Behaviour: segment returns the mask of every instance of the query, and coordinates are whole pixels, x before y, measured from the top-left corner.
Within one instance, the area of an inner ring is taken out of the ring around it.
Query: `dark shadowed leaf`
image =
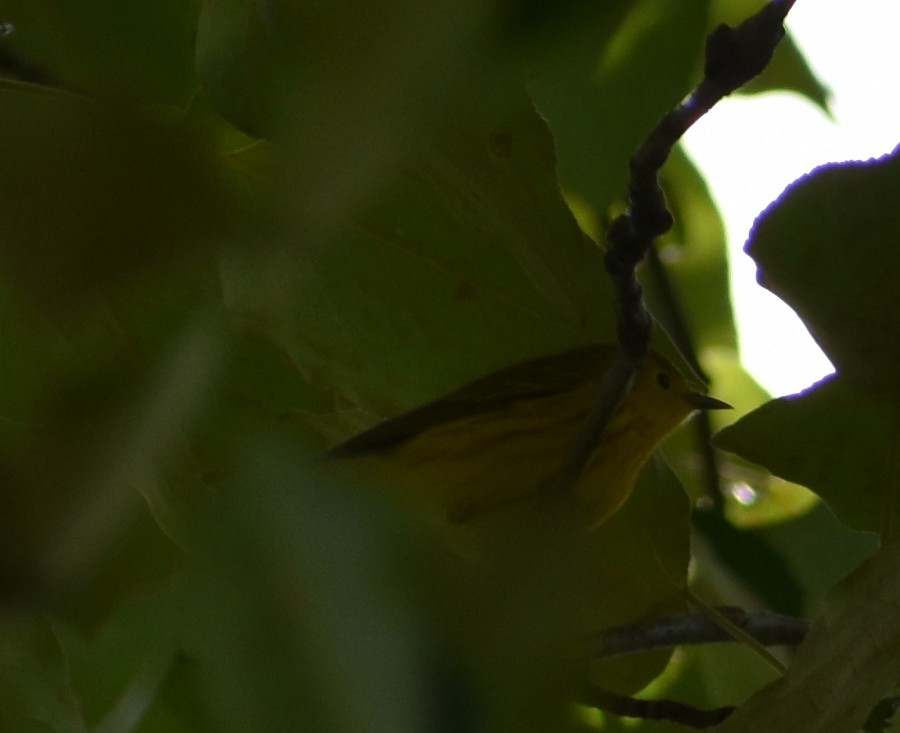
[[[896,242],[900,240],[900,228],[893,213],[894,192],[900,183],[900,164],[894,155],[876,161],[824,167],[796,182],[756,223],[747,250],[760,266],[760,282],[793,305],[836,366],[839,373],[796,396],[772,402],[721,433],[716,443],[763,465],[784,478],[802,483],[822,495],[849,525],[891,534],[899,516],[894,464],[897,402],[896,367],[900,351],[899,291],[891,281],[900,264]],[[775,437],[786,434],[804,437],[798,442]]]
[[[125,4],[112,0],[54,0],[50,2],[32,2],[28,0],[4,0],[0,6],[2,20],[12,24],[14,32],[2,41],[23,55],[28,62],[42,69],[64,86],[91,94],[122,97],[157,104],[184,104],[197,87],[193,66],[193,48],[199,0],[133,0]]]
[[[724,733],[741,733],[764,730],[800,730],[812,733],[851,733],[859,729],[879,700],[895,685],[900,673],[900,628],[897,623],[896,604],[900,574],[900,546],[895,541],[885,546],[835,587],[785,675],[753,697],[719,728]]]
[[[843,521],[856,529],[886,531],[900,521],[896,499],[897,489],[893,482],[894,425],[892,396],[854,388],[851,380],[832,377],[797,395],[769,402],[716,436],[716,443],[768,468],[777,475],[809,487],[825,499]],[[803,437],[803,441],[772,440],[775,427],[779,430]]]
[[[900,183],[900,156],[894,155],[871,161],[823,166],[797,181],[756,221],[746,251],[758,263],[760,282],[794,307],[842,375],[857,380],[894,383],[899,354],[900,293],[891,280],[900,263],[900,222],[894,215],[894,192]]]
[[[157,119],[59,91],[8,83],[0,84],[0,136],[15,143],[0,149],[0,231],[4,239],[4,277],[12,280],[17,289],[43,304],[66,313],[105,294],[141,283],[176,266],[194,263],[214,239],[227,232],[228,208],[209,159],[197,141]]]

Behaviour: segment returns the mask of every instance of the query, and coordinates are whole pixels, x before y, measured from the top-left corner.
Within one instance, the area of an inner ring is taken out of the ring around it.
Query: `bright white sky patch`
[[[755,264],[741,251],[754,219],[791,182],[814,167],[827,162],[878,157],[891,151],[900,140],[900,43],[896,42],[900,21],[899,0],[797,0],[787,23],[821,81],[831,89],[834,121],[802,97],[782,93],[723,100],[685,136],[686,149],[705,176],[726,223],[731,263],[732,292],[744,365],[774,395],[796,392],[833,370],[791,309],[755,283]]]

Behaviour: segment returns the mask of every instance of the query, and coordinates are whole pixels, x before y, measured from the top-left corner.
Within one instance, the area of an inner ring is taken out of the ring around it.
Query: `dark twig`
[[[694,421],[694,428],[701,451],[702,467],[701,484],[704,488],[704,496],[711,502],[707,507],[723,513],[725,504],[721,481],[719,456],[712,443],[713,429],[711,417],[708,412],[700,410]]]
[[[735,641],[733,636],[707,616],[698,614],[663,619],[616,628],[608,631],[598,638],[589,650],[589,660],[596,661],[606,658],[684,645]],[[707,710],[674,700],[647,700],[612,693],[597,686],[588,684],[583,691],[581,701],[585,704],[619,716],[653,720],[666,720],[697,729],[707,728],[719,724],[735,710],[734,705]],[[806,620],[768,612],[749,612],[733,607],[717,608],[719,613],[763,645],[797,645],[805,638],[809,625]]]
[[[635,269],[645,258],[655,239],[670,229],[673,222],[659,179],[659,172],[677,142],[689,128],[721,99],[756,76],[765,68],[784,33],[783,21],[794,0],[773,0],[736,28],[722,24],[707,39],[704,78],[684,102],[663,117],[635,153],[630,162],[629,203],[626,212],[612,222],[607,235],[608,244],[605,265],[614,287],[619,354],[604,381],[595,403],[584,423],[557,480],[559,492],[569,492],[580,476],[608,422],[628,392],[650,346],[652,325]]]
[[[721,723],[735,711],[735,705],[711,709],[705,709],[672,700],[648,700],[620,695],[592,686],[585,691],[583,704],[623,717],[637,718],[645,720],[668,721],[697,729],[709,728]]]
[[[734,637],[705,614],[692,614],[683,616],[662,619],[620,627],[608,631],[598,638],[588,651],[593,660],[684,645],[734,641]],[[762,644],[767,646],[799,644],[805,637],[810,623],[804,619],[768,612],[750,612],[734,607],[719,607],[718,612]]]

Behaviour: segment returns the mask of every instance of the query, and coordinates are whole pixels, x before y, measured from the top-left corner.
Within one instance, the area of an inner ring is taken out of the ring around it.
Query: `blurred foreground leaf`
[[[168,527],[168,519],[155,499],[162,468],[181,448],[186,431],[204,407],[215,384],[222,352],[221,334],[213,319],[200,318],[175,330],[172,341],[145,355],[146,363],[124,348],[114,321],[100,326],[96,320],[78,328],[35,317],[28,319],[29,310],[7,310],[10,321],[2,366],[5,378],[0,396],[4,419],[0,442],[0,481],[7,488],[0,496],[0,589],[11,598],[62,608],[76,624],[92,626],[136,586],[166,576],[179,564],[180,552],[160,526]]]
[[[369,486],[344,485],[294,454],[293,446],[275,449],[271,443],[249,450],[245,466],[212,523],[193,575],[199,592],[189,656],[203,673],[197,678],[210,713],[225,730],[286,730],[303,721],[310,729],[396,731],[485,725],[490,730],[560,730],[576,725],[571,708],[582,680],[584,641],[606,627],[640,617],[668,614],[682,607],[688,555],[686,501],[663,464],[651,465],[627,506],[591,538],[554,536],[547,526],[519,536],[519,550],[479,563],[457,557]],[[647,683],[663,666],[668,655],[658,654],[597,668],[597,678],[630,692]]]
[[[112,292],[147,282],[151,277],[198,260],[210,243],[229,231],[230,209],[210,162],[199,143],[158,119],[67,93],[6,82],[0,85],[0,137],[14,142],[0,149],[0,233],[4,241],[2,256],[5,277],[22,294],[65,314]]]
[[[126,4],[111,0],[53,0],[49,2],[32,2],[28,0],[3,0],[0,6],[3,21],[12,24],[14,31],[3,42],[61,82],[68,88],[80,90],[86,94],[132,100],[153,104],[184,104],[197,87],[193,64],[193,48],[199,0],[132,0]]]

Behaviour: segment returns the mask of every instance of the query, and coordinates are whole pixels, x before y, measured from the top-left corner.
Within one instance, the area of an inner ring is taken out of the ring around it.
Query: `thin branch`
[[[607,631],[594,641],[589,650],[592,659],[599,659],[680,646],[735,641],[733,636],[704,614],[690,614],[620,627]],[[736,626],[765,646],[782,645],[797,645],[805,638],[809,625],[807,620],[764,611],[750,612],[734,607],[719,607],[718,612]]]
[[[685,101],[664,116],[631,158],[628,210],[609,225],[605,266],[614,286],[619,352],[575,441],[556,483],[556,489],[562,493],[570,492],[582,473],[607,424],[629,391],[650,347],[652,324],[636,274],[636,268],[645,258],[655,239],[670,229],[673,222],[659,179],[659,173],[674,146],[687,130],[722,98],[752,79],[764,69],[784,34],[783,21],[793,2],[789,0],[773,0],[736,28],[722,24],[707,38],[704,77]]]
[[[584,693],[584,704],[615,715],[646,720],[668,721],[697,729],[709,728],[721,723],[734,712],[736,706],[728,706],[712,709],[704,709],[674,700],[649,700],[620,695],[595,687],[588,687]]]
[[[707,604],[703,599],[693,594],[689,589],[685,589],[684,593],[693,603],[698,605],[701,613],[706,616],[713,623],[717,625],[736,642],[745,646],[773,669],[779,676],[783,676],[787,670],[785,664],[767,649],[765,645],[761,643],[749,633],[739,624],[734,623],[727,613],[723,613],[721,608]]]
[[[596,640],[589,650],[590,661],[679,646],[735,641],[734,636],[706,615],[694,614],[625,626],[607,631]],[[620,716],[651,720],[666,720],[697,729],[712,727],[722,722],[735,710],[734,705],[705,710],[679,701],[665,699],[649,700],[616,694],[588,682],[582,692],[581,703]],[[718,614],[765,646],[796,645],[802,642],[808,631],[809,621],[768,612],[749,612],[733,607],[716,608]]]

